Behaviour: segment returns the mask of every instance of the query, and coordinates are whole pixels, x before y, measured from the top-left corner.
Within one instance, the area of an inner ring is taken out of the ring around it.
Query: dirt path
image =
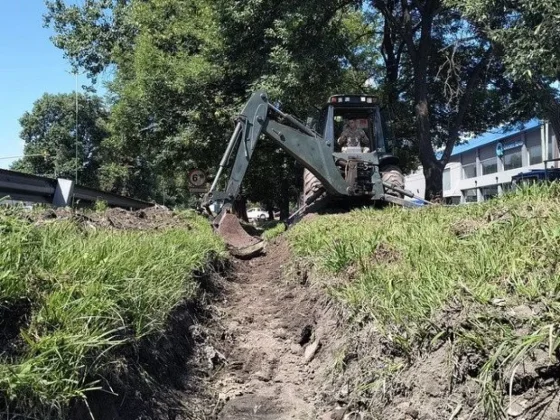
[[[315,406],[317,391],[315,373],[311,353],[317,342],[318,333],[315,329],[316,300],[311,298],[308,289],[295,281],[284,278],[284,265],[289,262],[290,254],[284,241],[269,246],[266,255],[248,261],[234,260],[235,276],[228,284],[224,299],[219,306],[224,329],[224,355],[226,361],[223,368],[216,376],[213,386],[221,402],[216,409],[218,420],[269,419],[319,419]]]

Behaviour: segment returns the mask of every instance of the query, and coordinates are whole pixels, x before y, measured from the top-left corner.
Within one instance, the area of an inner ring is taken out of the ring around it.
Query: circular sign
[[[203,171],[202,171],[198,169],[195,169],[190,171],[188,177],[189,183],[193,186],[198,187],[202,187],[206,182],[206,176]]]

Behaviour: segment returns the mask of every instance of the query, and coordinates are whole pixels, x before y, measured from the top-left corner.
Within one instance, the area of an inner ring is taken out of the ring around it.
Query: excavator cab
[[[365,131],[368,141],[367,145],[362,144],[362,152],[365,153],[375,151],[380,154],[386,154],[387,148],[385,136],[377,97],[366,95],[335,95],[330,97],[328,103],[321,108],[317,131],[322,137],[333,146],[333,152],[344,152],[337,142],[338,139],[347,127],[349,121],[354,120],[356,124],[356,129]]]

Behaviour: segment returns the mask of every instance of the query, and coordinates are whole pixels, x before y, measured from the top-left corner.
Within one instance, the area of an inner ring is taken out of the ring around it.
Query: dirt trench
[[[218,398],[212,417],[221,420],[233,420],[258,419],[266,420],[295,419],[302,420],[322,418],[330,408],[322,406],[320,392],[323,366],[321,361],[329,334],[336,328],[336,321],[322,299],[301,279],[286,274],[286,269],[291,257],[285,240],[269,245],[265,255],[251,260],[233,260],[234,272],[233,278],[226,284],[222,300],[217,305],[223,332],[219,346],[223,349],[217,357],[224,359],[210,385]]]

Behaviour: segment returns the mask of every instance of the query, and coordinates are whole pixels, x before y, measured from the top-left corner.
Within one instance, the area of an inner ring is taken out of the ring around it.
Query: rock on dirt
[[[317,340],[313,342],[313,343],[306,347],[304,354],[304,360],[305,364],[307,364],[312,361],[320,347],[321,347],[321,342],[318,338]]]

